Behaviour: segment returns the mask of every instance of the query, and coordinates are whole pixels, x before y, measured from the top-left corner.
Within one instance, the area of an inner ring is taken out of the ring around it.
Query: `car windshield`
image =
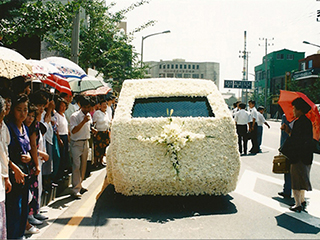
[[[169,117],[168,112],[170,113],[171,109],[173,109],[172,116],[177,117],[213,117],[215,116],[208,101],[206,97],[156,97],[154,98],[140,99],[136,99],[132,111],[132,117],[136,118],[143,117],[155,117],[153,118],[162,117]]]

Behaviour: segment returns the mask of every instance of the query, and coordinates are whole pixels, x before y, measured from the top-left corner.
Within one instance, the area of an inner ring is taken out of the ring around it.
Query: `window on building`
[[[195,65],[192,65],[192,69],[195,69]]]
[[[178,73],[177,75],[176,73],[176,78],[182,78],[182,74]]]
[[[184,65],[184,69],[187,69],[187,65]]]
[[[191,78],[191,74],[184,74],[184,78]]]
[[[284,54],[277,54],[277,60],[283,60],[284,58]]]
[[[188,69],[191,69],[191,65],[188,65]]]
[[[163,68],[162,67],[162,65],[159,65],[159,69]]]
[[[177,65],[176,63],[175,68],[178,69],[178,64]]]
[[[199,74],[192,74],[192,78],[199,78]]]
[[[301,62],[301,70],[303,70],[301,71],[306,70],[306,63],[305,62]]]
[[[174,69],[174,64],[172,64],[171,67],[171,69]]]
[[[167,73],[167,78],[173,78],[174,76],[174,74],[172,73]]]
[[[160,73],[159,76],[159,78],[165,78],[165,74],[164,73]]]
[[[167,64],[167,69],[170,69],[170,64]]]
[[[201,79],[204,79],[204,74],[201,74]]]
[[[197,69],[199,69],[199,65],[197,65]]]
[[[308,69],[311,69],[313,66],[313,60],[309,60],[308,63]]]
[[[287,60],[293,60],[294,59],[294,55],[292,54],[288,54],[287,56]]]
[[[166,69],[166,65],[163,65],[163,69]]]
[[[180,65],[180,69],[182,69],[183,68],[181,63]]]

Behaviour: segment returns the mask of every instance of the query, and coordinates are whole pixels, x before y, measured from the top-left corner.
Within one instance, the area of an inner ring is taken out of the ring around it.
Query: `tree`
[[[135,33],[140,31],[147,27],[154,25],[155,21],[149,21],[128,34],[123,33],[118,27],[119,23],[125,19],[125,14],[144,4],[149,2],[146,0],[142,0],[120,11],[113,13],[109,10],[116,4],[112,3],[105,7],[102,0],[77,0],[71,1],[64,5],[58,1],[53,1],[44,3],[40,0],[34,1],[29,1],[23,4],[14,18],[1,19],[1,33],[5,36],[5,40],[10,43],[15,41],[20,37],[37,35],[43,40],[49,43],[49,50],[57,50],[63,57],[70,58],[71,54],[71,40],[72,24],[73,18],[77,12],[82,11],[85,15],[85,19],[82,19],[80,27],[79,65],[84,69],[93,68],[104,75],[105,79],[113,79],[112,83],[115,88],[119,90],[124,80],[130,78],[144,78],[145,70],[140,68],[138,60],[138,55],[131,43]]]
[[[295,91],[304,93],[312,102],[316,103],[320,103],[320,93],[319,95],[320,89],[320,76],[311,83],[313,84],[309,84],[305,87],[301,86],[301,84],[299,80],[291,81],[289,83],[289,90],[291,91]]]

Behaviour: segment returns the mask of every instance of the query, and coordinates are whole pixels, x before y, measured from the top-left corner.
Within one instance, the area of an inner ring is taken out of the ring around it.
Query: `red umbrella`
[[[102,86],[100,87],[95,90],[89,90],[84,92],[83,94],[89,96],[105,95],[112,90],[112,89],[106,86]]]
[[[280,97],[278,103],[281,107],[285,114],[288,121],[290,122],[294,120],[295,118],[293,114],[293,110],[292,101],[296,99],[297,98],[302,98],[305,102],[311,106],[311,110],[305,115],[311,120],[313,127],[313,138],[317,140],[319,140],[320,136],[320,115],[317,106],[304,94],[300,92],[295,92],[280,90]]]

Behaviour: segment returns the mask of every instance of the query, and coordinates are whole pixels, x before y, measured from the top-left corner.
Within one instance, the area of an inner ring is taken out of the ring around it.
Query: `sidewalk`
[[[86,179],[82,182],[83,187],[88,189],[88,192],[84,193],[81,199],[75,199],[70,196],[70,191],[71,193],[70,187],[66,189],[61,193],[59,197],[57,197],[46,206],[40,207],[40,212],[44,215],[48,217],[48,219],[44,221],[42,225],[37,226],[40,230],[40,234],[26,235],[26,238],[33,239],[42,239],[46,238],[48,239],[53,237],[45,233],[55,221],[57,219],[69,209],[73,203],[84,201],[87,197],[92,194],[92,185],[96,185],[97,179],[104,181],[103,180],[106,172],[106,168],[102,168],[91,172],[91,176]]]

